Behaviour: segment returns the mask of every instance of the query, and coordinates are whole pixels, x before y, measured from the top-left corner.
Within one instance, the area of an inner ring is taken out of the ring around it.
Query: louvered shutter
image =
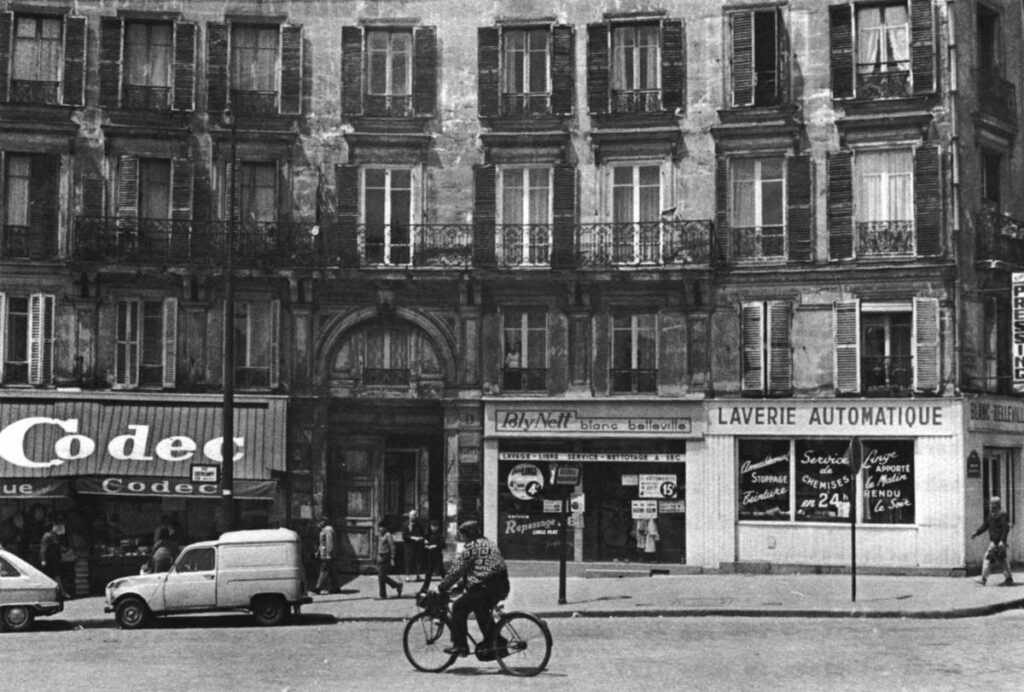
[[[280,47],[281,63],[280,86],[280,101],[279,108],[281,114],[298,115],[302,110],[303,62],[303,30],[301,25],[293,25],[285,24],[280,27]]]
[[[142,307],[141,302],[137,300],[127,300],[117,302],[116,329],[115,369],[115,382],[119,385],[131,387],[138,387],[141,339],[139,333],[141,321]]]
[[[766,304],[768,357],[767,372],[767,388],[769,394],[782,395],[792,393],[792,351],[790,343],[791,333],[791,307],[788,302],[780,301],[771,301]]]
[[[115,109],[120,107],[123,63],[123,38],[124,24],[123,19],[116,17],[101,17],[100,22],[99,76],[99,103],[102,108]]]
[[[54,296],[46,294],[31,294],[29,304],[29,384],[34,385],[48,384],[52,381],[53,365],[53,324]]]
[[[664,110],[673,112],[677,109],[681,109],[685,104],[686,57],[684,26],[680,20],[665,20],[662,25],[661,67],[662,71],[661,79],[662,105]]]
[[[935,54],[932,0],[910,0],[910,22],[911,66],[913,93],[917,94],[930,93],[935,90]]]
[[[86,18],[79,16],[68,16],[65,20],[64,48],[63,105],[80,106],[84,103],[86,45]]]
[[[777,79],[776,94],[780,103],[790,103],[790,80],[791,76],[790,55],[790,41],[783,8],[779,7],[775,10],[776,20],[776,53]]]
[[[575,96],[575,37],[573,27],[568,25],[556,25],[552,30],[551,91],[552,112],[557,115],[568,115],[572,113]]]
[[[812,164],[810,155],[798,155],[787,158],[786,184],[787,188],[787,228],[789,260],[811,260],[812,226],[811,201],[812,195]]]
[[[331,254],[340,258],[341,266],[355,266],[359,264],[358,249],[358,231],[360,188],[359,166],[353,165],[339,165],[335,168],[338,221],[338,231]]]
[[[499,74],[500,56],[500,33],[497,27],[478,27],[478,115],[482,117],[497,116],[500,110],[500,78]]]
[[[496,207],[496,171],[493,165],[474,165],[474,213],[473,217],[474,225],[473,229],[474,263],[480,266],[493,266],[495,261]]]
[[[12,68],[13,36],[13,29],[14,23],[13,12],[3,10],[0,14],[0,102],[8,102],[10,93],[10,84]]]
[[[568,164],[560,164],[555,166],[553,174],[553,221],[551,267],[557,269],[567,269],[574,267],[574,238],[576,214],[576,167]]]
[[[5,293],[0,292],[0,384],[4,383],[5,371],[4,373],[5,351],[7,340],[6,330],[7,312],[7,303]]]
[[[363,28],[356,26],[343,26],[342,31],[342,78],[341,91],[342,111],[344,115],[360,115],[363,111]]]
[[[192,164],[188,158],[173,158],[171,162],[171,217],[177,221],[189,221],[192,217],[192,203],[194,187]]]
[[[834,5],[829,8],[830,26],[830,62],[832,93],[834,99],[854,97],[854,48],[852,10],[850,4]]]
[[[412,87],[413,109],[416,114],[430,116],[434,115],[436,111],[437,77],[437,64],[438,60],[437,51],[436,28],[432,26],[422,26],[414,28],[413,37],[413,83]]]
[[[734,12],[731,16],[732,59],[731,71],[732,99],[732,106],[745,106],[752,105],[754,92],[753,83],[753,13],[749,11]]]
[[[715,183],[716,216],[715,233],[717,256],[722,261],[728,261],[730,250],[730,234],[728,213],[729,197],[729,179],[728,158],[719,156],[716,160]]]
[[[588,25],[587,46],[587,70],[588,108],[591,113],[605,113],[609,112],[610,86],[609,79],[610,51],[609,40],[610,34],[608,25],[604,23],[596,23]]]
[[[748,302],[741,305],[741,313],[742,373],[741,378],[741,390],[745,392],[758,393],[763,392],[765,385],[764,355],[765,351],[765,325],[764,304],[760,302]]]
[[[30,256],[35,259],[50,258],[56,254],[58,245],[59,220],[61,207],[60,196],[60,173],[61,159],[59,154],[36,154],[31,156],[29,178],[31,193],[29,201],[29,225],[31,229],[29,244]]]
[[[173,95],[172,108],[177,111],[191,111],[195,109],[196,63],[197,51],[197,25],[193,23],[181,22],[175,22],[174,27]]]
[[[176,386],[177,378],[177,342],[178,320],[178,300],[174,297],[166,297],[163,302],[162,369],[162,387],[172,389]]]
[[[940,316],[938,299],[914,297],[913,301],[914,387],[915,392],[938,393],[940,388]]]
[[[275,299],[270,302],[270,322],[269,347],[269,387],[276,390],[280,384],[280,364],[279,360],[280,356],[280,310],[281,300]]]
[[[226,108],[229,102],[229,60],[230,26],[226,23],[207,23],[207,62],[206,66],[207,80],[207,110],[212,113],[218,113]]]
[[[858,393],[861,387],[860,332],[860,300],[838,301],[834,305],[834,373],[836,393]]]
[[[921,145],[915,153],[914,168],[915,243],[917,254],[922,257],[942,254],[942,200],[941,161],[938,147],[934,145]]]
[[[224,211],[223,218],[226,220],[233,221],[237,226],[240,222],[240,182],[239,177],[236,173],[236,164],[232,161],[227,161],[224,165],[223,207]]]
[[[849,150],[829,154],[827,158],[828,166],[828,209],[829,259],[847,259],[853,257],[853,177],[852,154]]]
[[[116,205],[116,216],[126,218],[137,218],[139,211],[138,201],[139,187],[139,161],[137,157],[129,155],[120,155],[118,169],[118,181]]]

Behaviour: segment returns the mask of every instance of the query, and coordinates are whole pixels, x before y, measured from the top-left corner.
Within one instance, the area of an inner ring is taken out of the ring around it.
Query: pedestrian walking
[[[444,576],[443,553],[445,544],[444,535],[441,529],[440,521],[432,518],[429,523],[429,527],[425,535],[424,546],[424,582],[419,592],[424,593],[428,591],[433,575]]]
[[[419,581],[424,547],[424,531],[418,517],[418,512],[414,509],[409,510],[407,520],[402,531],[405,572],[405,581]]]
[[[984,555],[982,573],[978,583],[986,585],[993,561],[1001,563],[1004,576],[1004,580],[1000,585],[1005,587],[1014,583],[1007,551],[1007,542],[1010,525],[1008,516],[1001,506],[1001,499],[997,496],[992,496],[990,500],[988,514],[980,527],[972,534],[972,538],[979,536],[987,530],[990,538],[990,543]]]
[[[43,535],[40,544],[40,563],[43,572],[58,584],[59,592],[62,599],[69,599],[70,595],[64,587],[61,572],[63,547],[62,538],[65,532],[64,524],[55,520]]]
[[[339,583],[335,573],[335,567],[334,563],[336,547],[336,533],[328,517],[324,516],[318,521],[319,530],[317,554],[320,569],[316,587],[313,591],[318,594],[335,593],[339,591]]]
[[[379,599],[383,600],[387,598],[387,586],[391,587],[397,591],[397,597],[402,597],[403,584],[393,579],[389,575],[394,566],[395,560],[395,542],[384,522],[379,522],[377,526],[378,540],[377,562],[378,574]]]

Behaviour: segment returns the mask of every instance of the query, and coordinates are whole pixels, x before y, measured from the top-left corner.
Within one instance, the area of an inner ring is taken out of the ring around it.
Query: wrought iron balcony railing
[[[857,257],[882,257],[913,256],[915,252],[915,244],[914,239],[915,225],[913,220],[900,220],[896,221],[882,221],[856,222],[857,236]]]
[[[582,224],[578,226],[576,243],[577,265],[582,268],[633,265],[673,265],[706,264],[710,261],[711,251],[712,223],[707,220],[664,220],[651,222]]]
[[[503,93],[501,97],[501,113],[505,116],[521,116],[544,115],[551,113],[551,94],[546,93]]]
[[[733,259],[738,261],[749,260],[761,261],[768,260],[784,260],[787,256],[787,249],[785,227],[781,225],[773,226],[745,227],[732,227],[730,231],[732,235],[732,245]]]
[[[410,117],[414,115],[411,95],[375,94],[364,94],[364,111],[366,115],[380,117]]]
[[[992,70],[982,70],[978,69],[976,75],[976,84],[978,91],[978,103],[980,112],[985,115],[991,115],[1016,128],[1018,120],[1017,115],[1017,101],[1015,84]]]
[[[998,212],[986,212],[977,214],[975,228],[976,260],[998,260],[1024,267],[1024,220],[1014,218]]]
[[[552,226],[548,224],[539,224],[517,225],[506,224],[498,226],[498,235],[501,240],[501,252],[499,263],[504,266],[550,266],[550,252],[552,240]]]
[[[160,111],[169,110],[171,106],[171,87],[162,87],[131,85],[126,84],[123,89],[122,98],[122,107],[126,109]]]
[[[417,224],[398,229],[364,224],[359,226],[357,231],[363,245],[361,263],[366,266],[463,267],[472,264],[473,236],[473,226],[462,224]]]
[[[612,90],[612,113],[645,113],[658,112],[663,110],[661,94],[661,89],[656,89]]]
[[[10,101],[15,103],[55,105],[59,103],[60,87],[60,81],[47,81],[12,79],[10,87]]]
[[[657,369],[610,369],[611,392],[616,393],[644,393],[657,391]]]
[[[907,97],[910,93],[910,78],[911,74],[908,61],[897,62],[858,64],[857,79],[857,98],[871,100]]]
[[[502,385],[503,391],[542,391],[547,389],[547,368],[504,368],[502,374]]]
[[[865,394],[905,394],[910,393],[913,383],[912,356],[881,356],[877,357],[861,357],[862,385]]]

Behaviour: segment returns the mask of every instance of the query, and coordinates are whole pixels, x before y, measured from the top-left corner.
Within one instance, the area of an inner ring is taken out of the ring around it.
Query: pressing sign
[[[676,498],[678,489],[677,478],[677,474],[639,474],[639,498],[666,499]]]

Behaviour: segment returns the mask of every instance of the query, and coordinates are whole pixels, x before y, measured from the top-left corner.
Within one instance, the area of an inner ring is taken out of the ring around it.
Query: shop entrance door
[[[329,465],[328,482],[328,503],[331,508],[331,516],[338,531],[339,547],[339,566],[342,570],[356,572],[362,565],[371,563],[374,557],[375,527],[378,520],[377,515],[379,481],[383,451],[383,439],[379,437],[353,437],[345,437],[342,443],[336,446],[334,456]]]
[[[983,451],[984,460],[983,465],[983,513],[987,514],[989,497],[997,496],[1001,498],[1002,505],[1009,517],[1011,526],[1016,525],[1015,509],[1016,487],[1016,467],[1015,450],[1007,448],[985,447]],[[1011,540],[1014,535],[1011,531]]]

